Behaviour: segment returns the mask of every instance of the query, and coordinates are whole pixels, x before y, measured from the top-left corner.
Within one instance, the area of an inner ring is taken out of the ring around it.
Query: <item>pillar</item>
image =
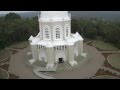
[[[69,62],[72,67],[76,65],[77,65],[77,63],[74,59],[74,45],[71,45],[68,47],[69,51]]]
[[[78,53],[80,56],[83,52],[83,40],[82,40],[78,42]]]
[[[37,46],[36,45],[32,45],[30,46],[31,48],[32,55],[34,60],[37,60],[38,59],[38,55]]]
[[[49,60],[47,62],[46,69],[53,69],[54,65],[54,48],[52,46],[51,48],[47,48],[46,52],[47,56],[47,60]]]

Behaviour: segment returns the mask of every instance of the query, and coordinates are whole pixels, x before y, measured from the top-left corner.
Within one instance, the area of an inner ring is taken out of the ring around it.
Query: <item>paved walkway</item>
[[[87,52],[88,52],[88,57],[89,59],[87,63],[82,67],[74,71],[68,72],[56,73],[52,74],[52,76],[58,79],[86,79],[94,76],[100,67],[101,67],[105,60],[104,56],[102,56],[100,52],[95,48],[87,45],[84,45],[84,51]],[[27,60],[27,54],[29,51],[30,50],[29,47],[25,49],[20,51],[12,56],[11,57],[9,71],[13,73],[14,74],[19,75],[20,79],[40,79],[40,78],[36,76],[33,72],[32,68],[28,67],[27,66],[25,63]]]
[[[18,76],[19,76],[20,79],[40,79],[40,78],[36,76],[33,72],[32,68],[28,67],[25,62],[27,61],[27,54],[29,51],[29,46],[28,48],[21,50],[17,53],[11,56],[10,62],[9,65],[10,63],[9,70],[10,72]]]
[[[52,76],[54,76],[59,79],[87,79],[94,76],[97,72],[99,69],[103,64],[105,60],[104,56],[101,55],[99,51],[97,51],[97,49],[93,47],[85,45],[84,48],[85,52],[86,52],[90,53],[88,55],[88,59],[89,59],[87,63],[80,68],[74,71],[70,72],[57,73]]]

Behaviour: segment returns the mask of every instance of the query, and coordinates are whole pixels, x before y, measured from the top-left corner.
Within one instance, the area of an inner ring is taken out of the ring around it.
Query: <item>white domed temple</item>
[[[80,35],[79,33],[73,34],[71,32],[71,14],[68,13],[68,11],[41,11],[41,15],[38,15],[39,21],[39,32],[37,36],[35,37],[31,36],[29,40],[30,42],[30,44],[33,60],[37,60],[41,61],[46,62],[46,69],[51,69],[53,68],[55,64],[60,63],[69,62],[72,67],[76,65],[77,63],[74,58],[83,53],[83,39]]]

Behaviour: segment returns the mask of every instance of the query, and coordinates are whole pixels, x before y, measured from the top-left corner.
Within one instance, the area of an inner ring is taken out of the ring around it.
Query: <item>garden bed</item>
[[[102,76],[104,75],[116,77],[120,79],[120,76],[118,76],[114,74],[110,73],[112,72],[101,70],[99,70],[95,75],[95,77]]]
[[[102,76],[98,76],[91,78],[94,79],[120,79],[120,78],[114,76],[104,75],[100,75]]]

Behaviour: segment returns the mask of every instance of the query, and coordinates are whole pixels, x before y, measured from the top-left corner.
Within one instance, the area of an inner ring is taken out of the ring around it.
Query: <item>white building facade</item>
[[[29,40],[31,48],[32,56],[33,56],[33,60],[37,60],[41,61],[46,62],[46,67],[47,69],[51,68],[52,69],[57,62],[57,64],[60,63],[69,62],[71,66],[75,66],[77,63],[74,59],[74,58],[83,53],[83,38],[78,34],[80,33],[72,34],[71,31],[71,14],[68,13],[68,11],[41,11],[41,15],[38,15],[39,23],[39,30],[40,30],[37,36],[35,37],[31,36]]]

